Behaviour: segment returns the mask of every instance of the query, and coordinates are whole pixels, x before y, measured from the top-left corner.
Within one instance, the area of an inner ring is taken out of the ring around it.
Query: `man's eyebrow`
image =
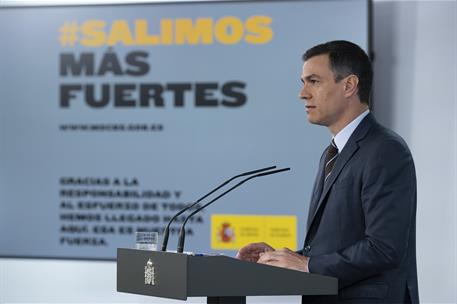
[[[301,78],[301,80],[303,83],[305,79],[306,80],[308,81],[312,79],[310,78],[317,78],[321,79],[320,78],[319,76],[315,74],[311,74],[311,75],[306,76],[303,78]]]

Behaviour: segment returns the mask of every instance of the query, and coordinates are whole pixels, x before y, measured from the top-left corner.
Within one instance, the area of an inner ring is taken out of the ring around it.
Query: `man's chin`
[[[316,118],[309,115],[308,116],[307,118],[309,123],[317,125],[323,125],[323,123],[318,119],[316,119]]]

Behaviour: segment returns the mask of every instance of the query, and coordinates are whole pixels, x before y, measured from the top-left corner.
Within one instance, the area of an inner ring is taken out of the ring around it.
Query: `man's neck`
[[[328,126],[328,128],[332,134],[334,136],[340,132],[345,127],[360,115],[364,112],[369,109],[368,105],[364,104],[360,104],[360,106],[355,108],[351,111],[346,112],[346,115],[342,116],[342,117],[339,121],[334,124],[330,126]]]

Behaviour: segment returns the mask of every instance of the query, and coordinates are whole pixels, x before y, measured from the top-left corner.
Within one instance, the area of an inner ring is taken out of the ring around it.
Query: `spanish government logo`
[[[227,222],[223,222],[221,226],[218,231],[218,239],[220,242],[227,243],[234,242],[235,238],[235,234],[234,230],[231,226],[231,224]]]

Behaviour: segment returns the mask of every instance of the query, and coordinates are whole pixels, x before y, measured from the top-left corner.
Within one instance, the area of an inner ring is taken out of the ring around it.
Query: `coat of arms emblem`
[[[146,264],[144,273],[145,285],[155,285],[155,268],[153,262],[149,259]]]

